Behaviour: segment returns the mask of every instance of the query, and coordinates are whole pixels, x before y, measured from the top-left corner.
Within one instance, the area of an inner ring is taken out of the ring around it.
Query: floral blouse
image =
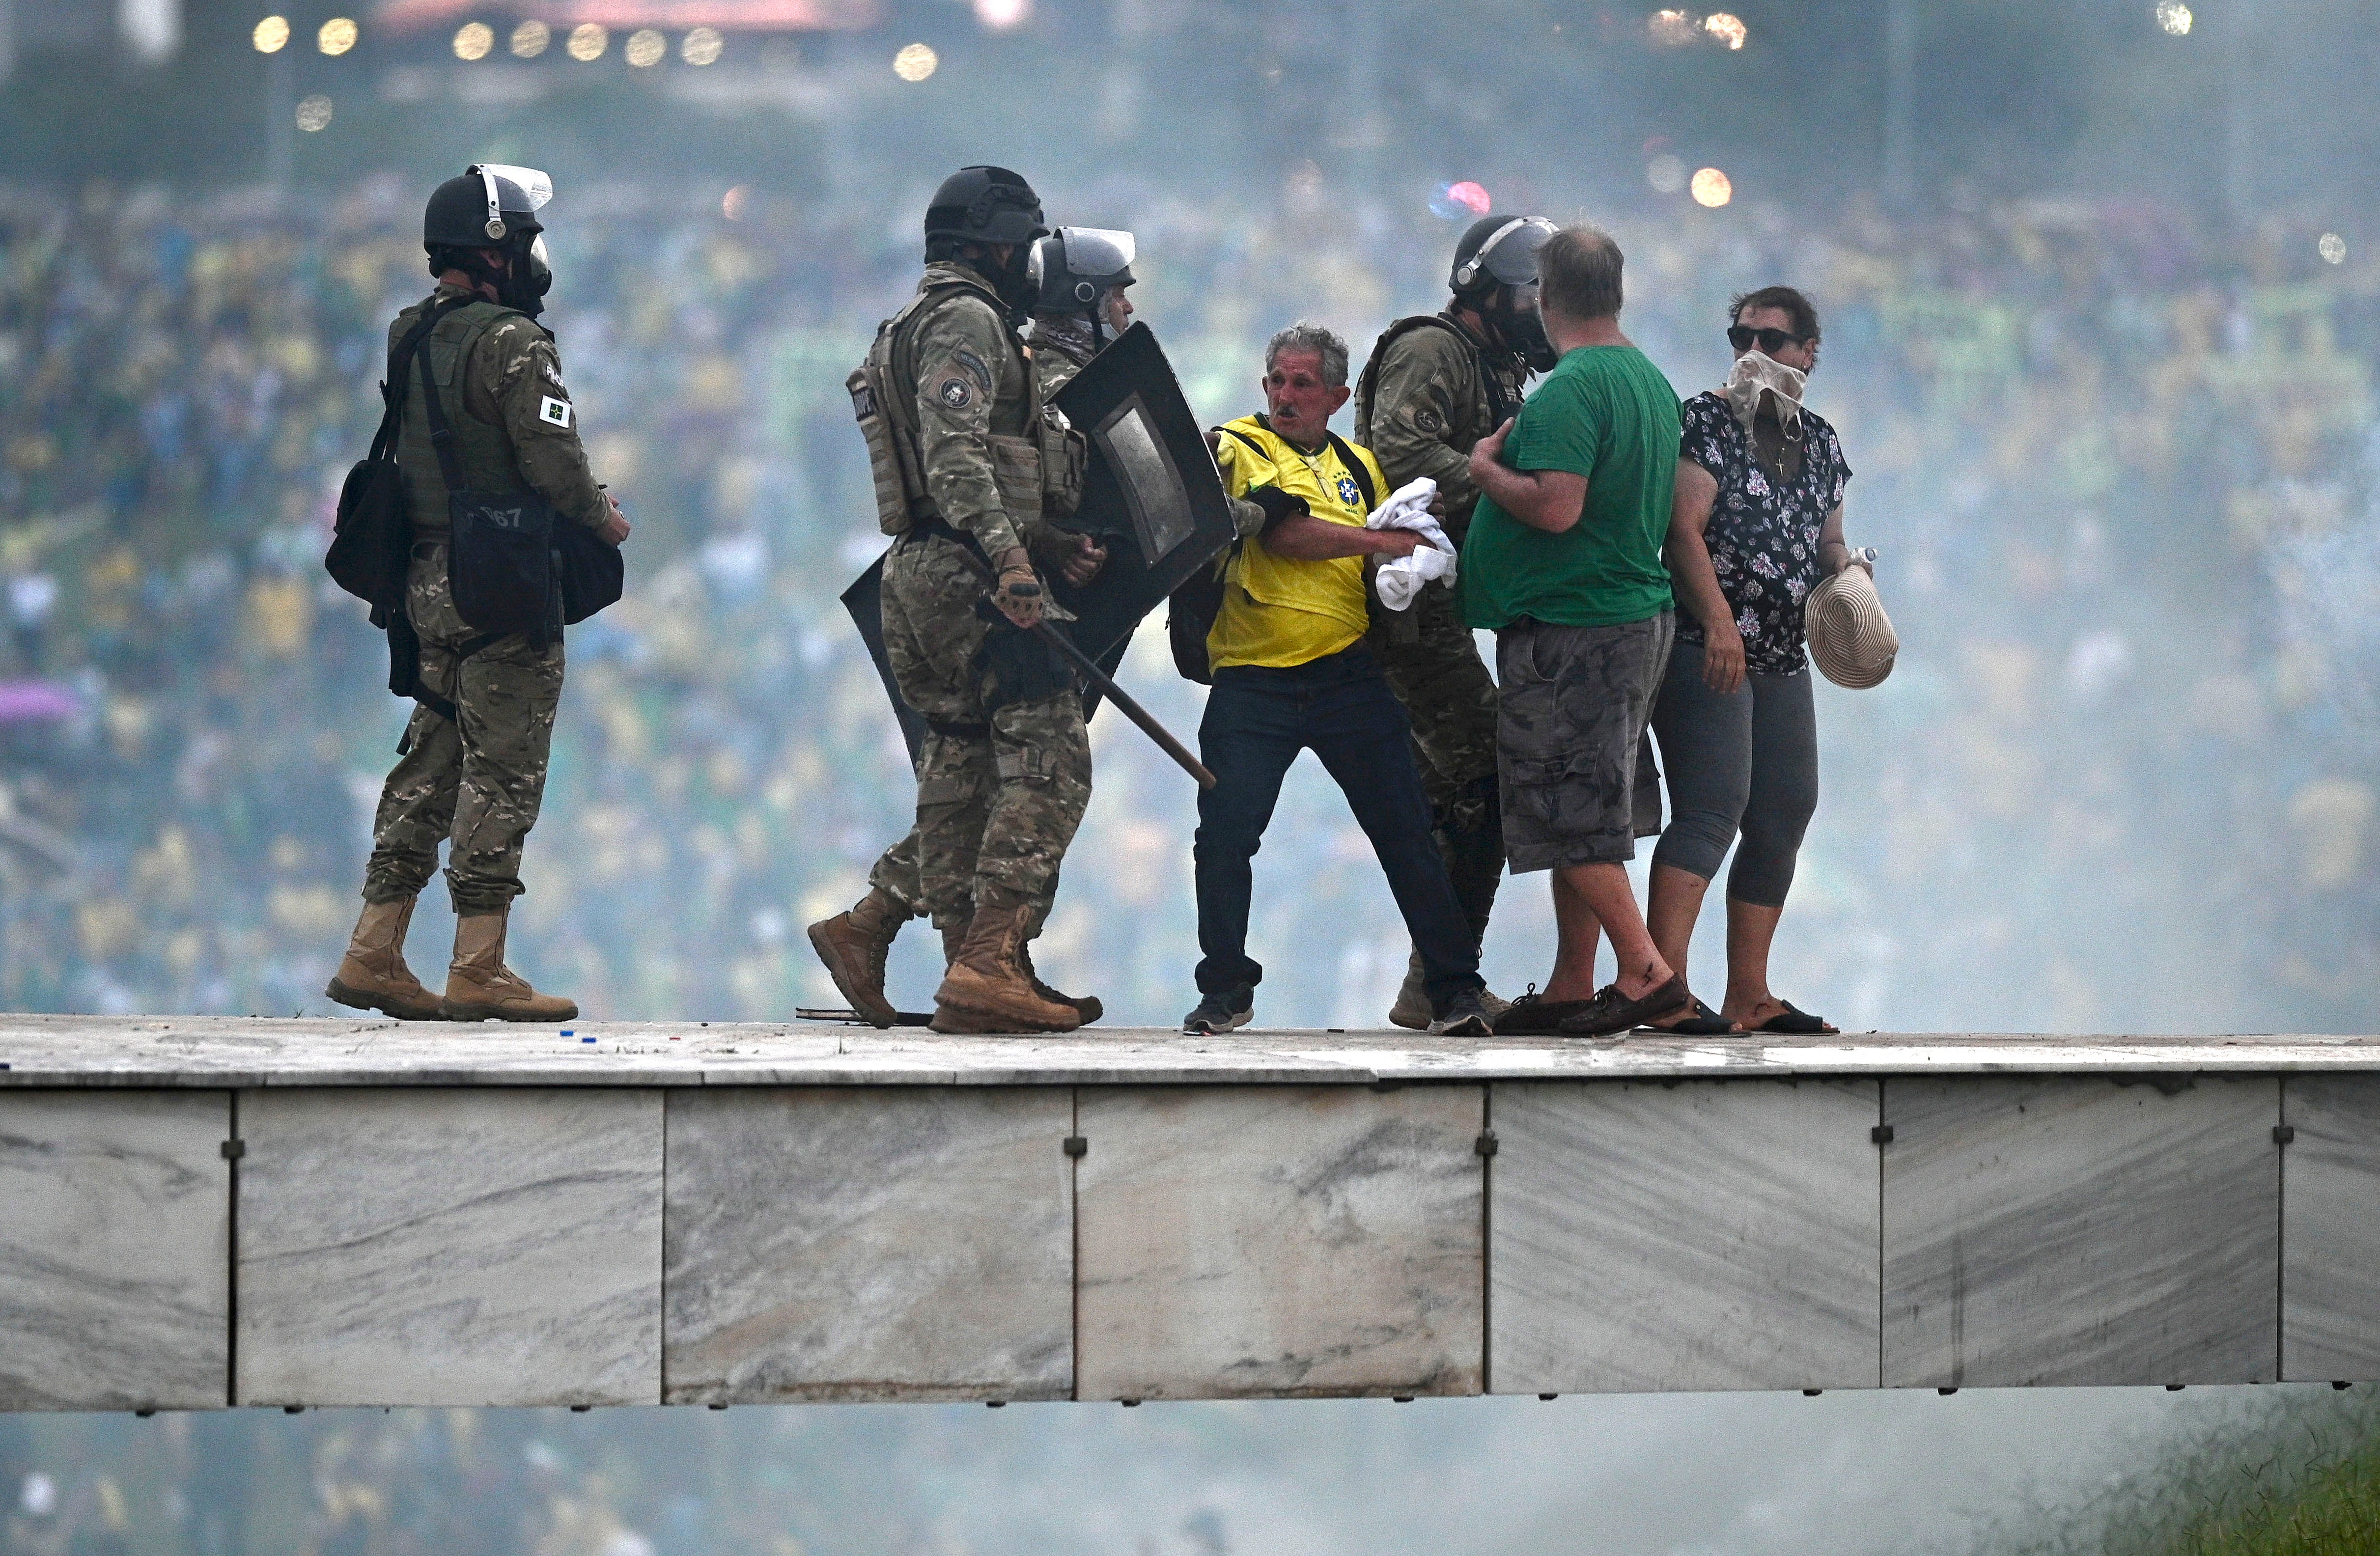
[[[1835,431],[1822,418],[1803,408],[1801,468],[1781,484],[1759,463],[1754,442],[1722,395],[1708,391],[1684,403],[1682,456],[1711,473],[1719,486],[1704,535],[1721,591],[1734,614],[1750,672],[1791,675],[1804,671],[1804,602],[1821,577],[1820,544],[1826,517],[1841,502],[1851,473]],[[1676,629],[1679,639],[1698,644],[1705,637],[1700,624],[1682,610]]]

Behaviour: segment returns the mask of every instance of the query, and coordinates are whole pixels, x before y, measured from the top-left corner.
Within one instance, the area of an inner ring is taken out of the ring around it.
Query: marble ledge
[[[1627,1080],[1874,1075],[2380,1072],[2380,1037],[2034,1036],[2016,1034],[1859,1034],[1812,1039],[1426,1039],[1391,1031],[1245,1030],[1224,1038],[1189,1039],[1167,1029],[1111,1027],[1042,1038],[954,1038],[815,1023],[575,1023],[568,1028],[402,1024],[380,1019],[0,1015],[0,1088],[101,1088],[248,1089],[285,1087],[1049,1086],[1478,1082],[1540,1078]]]

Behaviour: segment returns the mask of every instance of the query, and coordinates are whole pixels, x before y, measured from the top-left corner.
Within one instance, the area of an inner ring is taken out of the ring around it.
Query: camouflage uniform
[[[1474,929],[1484,935],[1502,867],[1503,849],[1498,793],[1496,689],[1451,590],[1429,588],[1403,614],[1375,606],[1371,643],[1410,721],[1441,852]],[[1511,354],[1491,350],[1447,312],[1436,322],[1402,321],[1383,336],[1357,385],[1355,442],[1374,451],[1392,490],[1425,475],[1436,480],[1445,504],[1444,528],[1459,547],[1479,496],[1467,470],[1471,447],[1519,407],[1527,370]]]
[[[1035,316],[1026,336],[1041,398],[1045,404],[1091,360],[1100,347],[1087,321],[1076,315],[1055,316],[1047,314]]]
[[[963,929],[978,910],[1031,909],[1036,925],[1048,914],[1062,857],[1080,822],[1090,794],[1090,753],[1079,692],[1068,669],[1040,642],[991,616],[988,585],[965,561],[953,529],[970,538],[987,561],[1022,544],[1045,554],[1054,530],[1041,522],[1038,461],[1011,466],[1012,454],[1030,446],[1038,395],[1024,353],[987,284],[965,265],[945,261],[929,265],[920,289],[966,282],[913,321],[919,450],[936,517],[903,536],[885,563],[882,612],[887,655],[904,699],[930,723],[919,758],[917,829],[877,861],[870,881],[924,912],[945,932]]]
[[[419,683],[425,697],[409,722],[378,808],[363,893],[368,903],[393,903],[417,895],[436,869],[438,843],[451,838],[447,881],[457,915],[501,913],[523,890],[518,869],[526,836],[537,821],[565,667],[559,624],[542,647],[522,633],[490,639],[463,623],[454,606],[448,575],[446,488],[431,444],[417,362],[408,368],[408,392],[399,452],[415,539],[406,612],[419,643]],[[466,477],[474,490],[497,493],[534,490],[552,504],[559,519],[601,526],[609,508],[588,467],[552,335],[517,311],[476,299],[443,317],[419,348],[440,389]],[[431,298],[402,312],[391,327],[392,346],[432,304],[475,294],[442,283]],[[452,704],[451,719],[435,703]]]

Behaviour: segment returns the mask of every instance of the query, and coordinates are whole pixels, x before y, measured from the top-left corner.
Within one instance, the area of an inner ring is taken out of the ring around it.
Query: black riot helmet
[[[928,262],[958,259],[963,245],[1012,247],[1007,264],[995,272],[987,262],[978,264],[1020,322],[1033,304],[1039,288],[1033,266],[1039,254],[1033,241],[1047,234],[1039,198],[1020,174],[998,166],[970,165],[944,180],[929,205],[924,225]]]
[[[1448,283],[1458,301],[1477,310],[1509,348],[1535,371],[1548,371],[1558,359],[1537,311],[1537,252],[1555,233],[1554,224],[1543,217],[1488,216],[1471,225],[1457,246]]]
[[[1130,231],[1062,226],[1036,244],[1039,286],[1035,312],[1058,314],[1085,314],[1090,318],[1095,340],[1103,337],[1103,300],[1111,288],[1135,285],[1136,278],[1130,270],[1136,254],[1135,237]]]
[[[535,318],[553,279],[537,213],[552,196],[552,181],[542,171],[502,164],[475,164],[434,189],[424,210],[424,243],[433,275],[454,268],[495,286],[501,301]],[[504,272],[495,271],[480,254],[491,248],[505,253],[509,261]]]
[[[1024,176],[1006,168],[973,164],[946,178],[933,196],[926,214],[923,231],[929,243],[940,237],[983,244],[1026,244],[1047,234],[1039,198]]]

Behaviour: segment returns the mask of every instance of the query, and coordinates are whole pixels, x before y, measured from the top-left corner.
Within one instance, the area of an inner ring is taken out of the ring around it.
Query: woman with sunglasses
[[[1652,716],[1674,816],[1652,857],[1648,928],[1664,959],[1683,977],[1689,941],[1708,885],[1741,833],[1727,886],[1728,987],[1718,1014],[1696,1001],[1663,1028],[1708,1036],[1725,1032],[1828,1033],[1838,1028],[1779,998],[1768,987],[1768,954],[1818,790],[1812,679],[1804,650],[1804,602],[1815,584],[1852,563],[1843,537],[1842,498],[1851,472],[1833,428],[1801,403],[1804,385],[1817,360],[1820,334],[1815,309],[1795,288],[1771,286],[1735,298],[1727,334],[1736,360],[1725,385],[1687,401],[1666,559],[1681,607],[1674,648]]]

